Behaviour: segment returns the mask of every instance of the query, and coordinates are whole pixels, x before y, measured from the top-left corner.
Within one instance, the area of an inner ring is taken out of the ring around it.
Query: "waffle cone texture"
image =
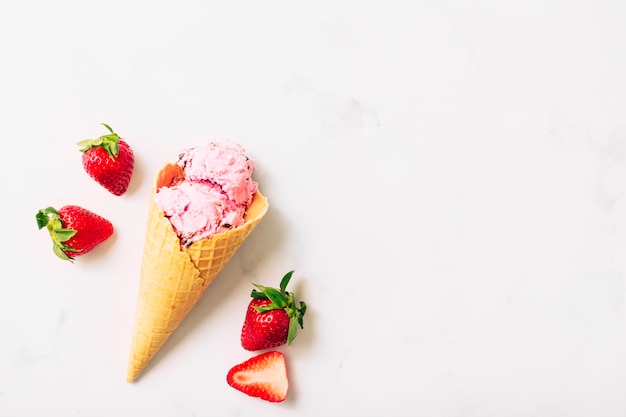
[[[246,213],[245,223],[241,226],[196,242],[186,249],[181,248],[180,241],[171,224],[162,211],[154,202],[154,194],[161,186],[169,186],[174,181],[184,176],[181,168],[174,164],[167,164],[158,172],[150,200],[144,248],[140,274],[140,281],[135,320],[127,373],[127,382],[134,381],[199,300],[216,277],[264,216],[268,208],[268,201],[258,190]]]

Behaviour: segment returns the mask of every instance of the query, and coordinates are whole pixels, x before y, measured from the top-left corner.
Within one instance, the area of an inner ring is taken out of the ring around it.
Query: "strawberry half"
[[[244,349],[252,351],[276,347],[286,343],[290,345],[297,335],[298,327],[303,328],[303,320],[306,310],[306,305],[302,300],[297,308],[294,294],[285,290],[292,276],[294,271],[289,271],[281,281],[279,289],[254,284],[260,291],[253,290],[251,294],[252,299],[248,306],[241,334],[241,344]]]
[[[132,150],[128,144],[124,141],[106,124],[102,123],[110,132],[110,134],[102,136],[95,140],[89,139],[78,142],[77,145],[81,147],[80,151],[83,152],[82,159],[82,163],[85,171],[97,182],[113,194],[119,196],[126,192],[132,176],[134,165],[134,155]]]
[[[270,351],[251,358],[243,363],[237,365],[230,369],[227,375],[227,383],[234,388],[252,397],[257,397],[270,402],[281,402],[286,399],[288,391],[288,379],[286,363],[283,353],[275,351]]]
[[[84,208],[74,205],[69,205],[57,210],[52,207],[39,210],[36,215],[37,226],[40,230],[45,226],[48,230],[53,242],[53,251],[60,259],[72,261],[78,256],[86,254],[110,237],[113,233],[113,227],[110,221]]]

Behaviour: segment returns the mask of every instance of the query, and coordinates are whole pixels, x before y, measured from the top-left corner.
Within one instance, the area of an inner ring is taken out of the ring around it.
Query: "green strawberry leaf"
[[[289,271],[282,279],[280,283],[279,287],[282,291],[286,291],[286,288],[294,272],[293,270],[291,271]]]
[[[114,142],[113,142],[111,146],[108,148],[110,149],[109,153],[115,157],[117,157],[119,154],[119,140]]]
[[[298,329],[298,321],[295,317],[291,317],[289,324],[288,334],[287,339],[287,344],[290,345],[293,341],[297,335]]]
[[[267,296],[263,293],[259,291],[253,289],[250,296],[253,298],[262,299],[267,299]]]
[[[298,327],[303,328],[303,317],[306,312],[306,304],[301,300],[299,308],[291,309],[288,313],[290,318],[287,341],[288,345],[290,345],[297,335]]]
[[[275,310],[280,309],[279,307],[272,303],[265,306],[255,306],[253,307],[257,312],[262,313],[263,313]]]
[[[77,145],[81,147],[79,151],[84,153],[85,152],[89,151],[91,149],[99,147],[104,147],[103,145],[103,141],[102,137],[97,139],[88,139],[77,142]]]
[[[49,219],[47,215],[41,211],[39,211],[36,215],[36,219],[38,228],[39,230],[47,226],[48,222],[48,218]]]
[[[62,249],[67,252],[71,252],[76,253],[81,252],[81,250],[72,248],[62,243],[60,246],[61,248]]]
[[[105,123],[101,123],[104,127],[108,129],[112,134],[115,134],[113,130],[110,126]]]
[[[262,286],[263,285],[253,284],[260,290],[264,297],[254,297],[257,298],[266,298],[272,301],[273,306],[274,304],[274,309],[287,307],[288,296],[282,291],[275,288]]]
[[[53,245],[53,251],[57,257],[61,258],[63,260],[67,260],[71,262],[73,262],[73,258],[69,256],[64,252],[63,252],[59,246],[55,245]]]
[[[283,308],[287,307],[288,303],[288,296],[283,292],[269,287],[264,289],[264,293],[272,302],[274,304],[279,308]]]
[[[61,228],[63,229],[57,229],[53,230],[53,232],[56,238],[56,241],[61,242],[65,242],[72,238],[77,232],[76,230]]]
[[[305,302],[301,301],[300,304],[300,308],[296,309],[298,313],[296,314],[300,327],[303,328],[303,316],[305,315],[306,311],[306,306]]]

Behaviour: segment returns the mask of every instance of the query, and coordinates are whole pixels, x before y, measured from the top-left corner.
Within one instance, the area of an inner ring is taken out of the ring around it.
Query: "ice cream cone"
[[[267,199],[257,191],[250,206],[246,212],[245,223],[241,226],[196,242],[186,249],[181,249],[180,241],[170,222],[151,197],[149,208],[144,250],[140,275],[140,284],[132,342],[127,374],[127,382],[133,382],[202,296],[207,288],[264,216],[268,208]],[[153,195],[161,186],[168,186],[176,179],[180,178],[184,175],[180,167],[174,164],[168,164],[158,173],[153,189]]]

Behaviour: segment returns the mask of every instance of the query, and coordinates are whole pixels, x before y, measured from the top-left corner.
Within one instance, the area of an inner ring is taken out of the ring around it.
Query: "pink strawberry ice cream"
[[[155,195],[155,202],[170,220],[183,246],[188,246],[197,241],[244,224],[244,215],[258,187],[257,183],[252,180],[251,175],[256,168],[255,161],[248,157],[243,147],[230,141],[213,142],[183,151],[177,163],[183,169],[185,176],[184,180],[174,183],[168,187],[161,187]]]

